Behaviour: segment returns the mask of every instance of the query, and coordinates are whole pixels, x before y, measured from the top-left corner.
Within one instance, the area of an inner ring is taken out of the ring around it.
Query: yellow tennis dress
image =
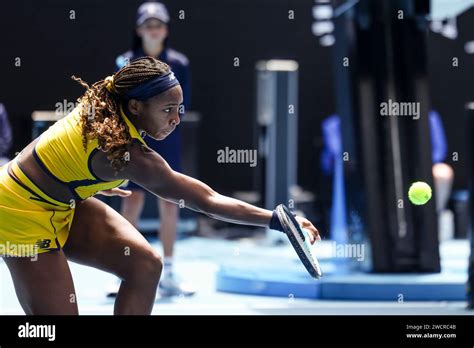
[[[32,256],[36,254],[61,249],[67,240],[73,219],[76,203],[92,196],[99,191],[114,188],[123,184],[125,180],[107,181],[102,180],[95,175],[91,167],[91,162],[93,155],[98,150],[98,139],[89,140],[85,152],[82,139],[82,128],[80,120],[79,109],[77,108],[62,119],[58,121],[42,134],[33,150],[33,154],[37,162],[45,172],[56,180],[68,186],[74,198],[69,202],[58,201],[44,193],[41,188],[28,177],[19,165],[18,156],[0,168],[0,256]],[[121,109],[120,113],[127,126],[131,137],[138,140],[145,145],[143,138]]]

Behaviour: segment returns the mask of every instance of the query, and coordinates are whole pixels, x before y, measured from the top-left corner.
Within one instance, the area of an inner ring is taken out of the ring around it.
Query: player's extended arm
[[[124,173],[126,178],[142,186],[152,193],[166,200],[181,204],[188,208],[205,214],[217,219],[235,223],[266,227],[268,226],[272,215],[272,211],[260,208],[236,199],[225,196],[218,193],[204,183],[186,175],[173,171],[163,158],[155,152],[135,143],[130,150],[130,162],[127,166]]]
[[[265,227],[269,226],[274,229],[282,230],[273,211],[260,208],[238,200],[220,194],[201,181],[174,171],[170,167],[160,155],[135,141],[131,146],[128,165],[119,173],[118,177],[114,175],[106,154],[100,151],[95,154],[92,163],[93,170],[100,178],[107,180],[128,179],[142,186],[149,191],[159,197],[178,204],[182,204],[186,207],[220,220],[241,224]],[[318,230],[314,227],[310,221],[300,216],[296,216],[298,223],[310,232],[310,239],[311,243],[320,238]],[[102,193],[108,195],[128,196],[131,192],[117,188]]]

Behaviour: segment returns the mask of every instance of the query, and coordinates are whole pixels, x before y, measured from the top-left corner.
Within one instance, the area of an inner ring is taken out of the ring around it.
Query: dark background
[[[276,58],[297,60],[300,66],[299,97],[299,181],[302,186],[316,192],[320,191],[319,152],[322,144],[320,126],[321,120],[335,111],[334,97],[332,48],[322,48],[311,31],[313,0],[177,0],[165,2],[171,15],[170,32],[170,46],[187,55],[191,62],[192,84],[191,109],[201,112],[203,116],[200,133],[199,150],[200,178],[218,190],[226,192],[251,188],[253,171],[247,164],[217,164],[217,150],[227,147],[239,149],[257,148],[253,141],[253,124],[255,116],[255,64],[258,60]],[[112,73],[116,56],[130,48],[135,24],[136,10],[141,1],[81,0],[22,0],[18,1],[1,1],[0,10],[0,101],[5,104],[14,128],[14,146],[12,153],[19,151],[31,140],[31,113],[35,110],[55,110],[55,104],[64,100],[74,102],[83,92],[82,88],[69,78],[74,74],[91,83]],[[443,118],[449,142],[448,153],[459,152],[460,156],[465,153],[464,103],[473,99],[472,87],[474,80],[474,57],[464,54],[464,42],[474,38],[474,13],[470,11],[459,19],[459,40],[452,41],[435,34],[430,34],[429,47],[432,102]],[[452,162],[449,155],[448,161],[455,169],[455,187],[464,187],[466,179],[463,157],[457,162]],[[452,57],[459,57],[459,68],[452,67]],[[185,10],[185,20],[178,20],[178,10]],[[234,56],[240,58],[240,67],[233,67]],[[295,20],[288,19],[288,10],[294,10]],[[21,67],[15,67],[15,57],[21,57]],[[70,10],[74,10],[76,19],[69,19]]]

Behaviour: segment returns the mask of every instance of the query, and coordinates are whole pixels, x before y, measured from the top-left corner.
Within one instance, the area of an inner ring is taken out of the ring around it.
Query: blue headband
[[[171,71],[163,75],[158,76],[135,87],[126,93],[125,96],[128,99],[135,99],[140,101],[144,101],[165,91],[179,84],[179,82],[172,71]]]

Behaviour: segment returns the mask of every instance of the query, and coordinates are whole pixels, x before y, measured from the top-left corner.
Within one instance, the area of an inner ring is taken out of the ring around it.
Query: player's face
[[[176,127],[180,122],[179,108],[183,101],[183,96],[181,87],[178,85],[163,93],[149,99],[149,100],[142,102],[134,100],[129,101],[129,108],[136,117],[139,128],[145,131],[147,135],[157,140],[162,140],[172,133]]]
[[[166,24],[157,19],[149,19],[144,22],[141,26],[137,28],[137,35],[142,38],[144,45],[161,45],[168,35],[168,30]]]

